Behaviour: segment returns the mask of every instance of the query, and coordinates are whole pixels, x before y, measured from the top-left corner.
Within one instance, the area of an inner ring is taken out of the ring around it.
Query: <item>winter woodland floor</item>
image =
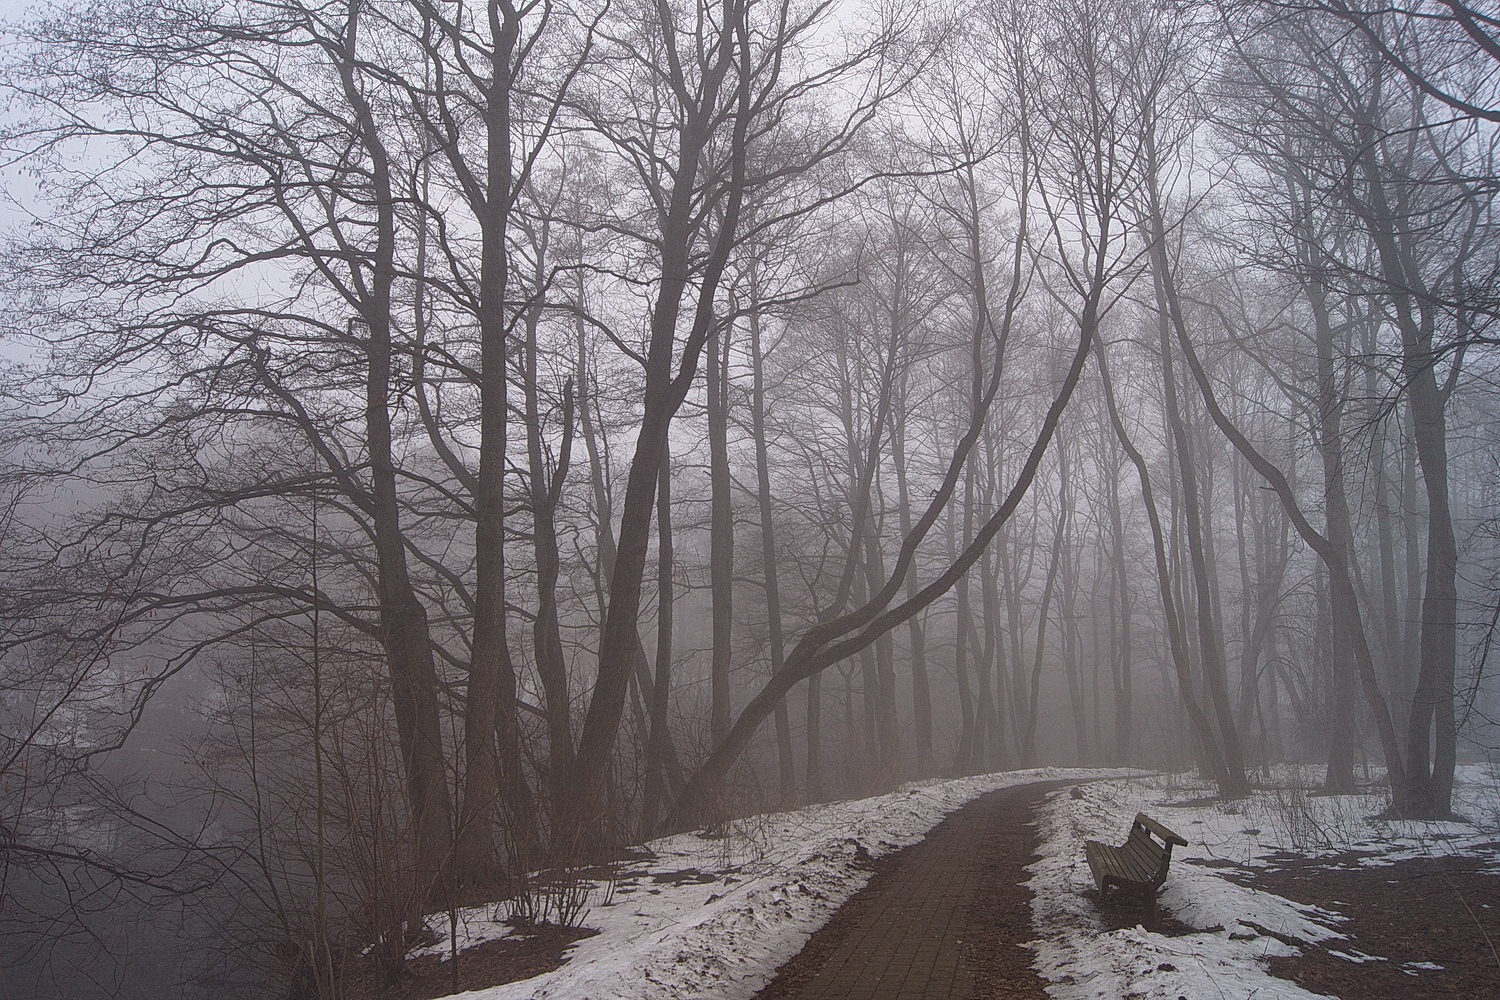
[[[504,923],[504,905],[460,911],[460,986],[475,1000],[637,1000],[704,998],[784,1000],[1055,997],[1081,1000],[1239,998],[1500,997],[1500,767],[1462,767],[1455,800],[1463,821],[1444,823],[1385,822],[1372,819],[1384,806],[1378,794],[1317,797],[1315,770],[1280,768],[1247,800],[1223,803],[1208,798],[1209,789],[1179,776],[1050,768],[912,785],[877,798],[829,804],[737,822],[723,837],[667,837],[605,879],[573,886],[589,891],[582,931],[523,936]],[[1148,812],[1191,841],[1174,855],[1154,931],[1141,928],[1137,908],[1098,898],[1082,856],[1084,838],[1120,842],[1137,810]],[[431,920],[445,942],[416,952],[418,976],[396,998],[447,993],[447,917]]]

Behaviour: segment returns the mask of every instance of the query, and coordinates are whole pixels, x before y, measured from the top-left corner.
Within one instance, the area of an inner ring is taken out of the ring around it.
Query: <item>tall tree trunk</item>
[[[1113,629],[1113,616],[1102,611],[1101,589],[1108,590],[1113,570],[1106,571],[1105,541],[1102,523],[1095,522],[1098,530],[1092,552],[1091,582],[1089,600],[1089,624],[1090,654],[1087,662],[1090,666],[1091,700],[1090,704],[1092,727],[1091,744],[1097,759],[1106,746],[1101,691],[1101,676],[1105,670],[1104,664],[1109,658],[1105,651],[1109,636]]]
[[[858,789],[861,796],[873,793],[879,779],[877,758],[879,741],[878,724],[878,679],[873,644],[863,647],[858,653],[858,673],[860,681],[860,724],[855,745],[857,752],[855,759]],[[857,606],[867,602],[870,591],[866,572],[861,568],[854,590],[854,598]]]
[[[565,391],[563,439],[555,470],[550,476],[543,444],[543,425],[538,387],[538,335],[540,308],[529,308],[523,322],[522,384],[528,466],[528,497],[532,518],[532,544],[535,567],[537,604],[532,621],[533,656],[543,692],[548,735],[549,804],[555,830],[566,812],[573,753],[571,694],[558,614],[557,585],[561,569],[555,514],[567,472],[573,429],[573,399],[570,379]],[[539,284],[547,279],[544,271],[533,276]],[[538,267],[542,267],[543,255],[538,254]]]
[[[992,570],[992,550],[986,549],[978,563],[980,593],[978,622],[971,620],[971,644],[976,651],[977,683],[976,695],[975,764],[979,770],[992,770],[998,758],[997,743],[1000,732],[998,714],[996,710],[998,679],[994,676],[997,662],[998,622],[996,611],[996,584]],[[986,432],[982,439],[979,497],[984,510],[992,508],[998,491],[995,481],[995,436]]]
[[[1426,297],[1420,265],[1411,258],[1397,231],[1397,216],[1390,202],[1382,166],[1376,163],[1373,142],[1361,158],[1368,196],[1362,202],[1386,286],[1391,290],[1392,311],[1403,342],[1401,362],[1414,441],[1427,503],[1426,577],[1421,606],[1420,668],[1408,723],[1408,772],[1422,815],[1441,818],[1451,814],[1451,794],[1456,755],[1456,727],[1454,715],[1454,678],[1456,654],[1457,551],[1449,498],[1448,461],[1444,390],[1438,385],[1435,368],[1442,358],[1434,343],[1435,320],[1431,297]]]
[[[1423,565],[1422,525],[1425,521],[1425,511],[1419,488],[1418,465],[1414,441],[1405,433],[1402,445],[1402,512],[1404,580],[1402,621],[1406,624],[1402,639],[1402,662],[1404,667],[1397,690],[1400,700],[1409,716],[1417,677],[1421,671],[1421,652],[1420,648]],[[1409,416],[1402,424],[1409,424]]]
[[[971,335],[968,412],[971,422],[979,412],[987,332],[989,328],[988,288],[982,239],[977,182],[972,165],[967,165],[960,178],[966,213],[963,221],[968,255]],[[984,716],[984,706],[976,703],[969,685],[967,658],[980,652],[977,647],[971,655],[968,648],[975,634],[970,589],[970,574],[966,571],[957,581],[958,614],[955,661],[961,704],[962,726],[956,770],[960,773],[972,772],[978,754]],[[975,517],[975,490],[973,462],[964,466],[963,539],[966,546],[973,537]]]
[[[615,565],[597,661],[596,678],[575,755],[564,835],[573,840],[579,853],[597,854],[609,844],[607,782],[631,672],[639,666],[638,615],[661,464],[672,422],[692,386],[702,354],[715,322],[715,301],[729,256],[737,242],[746,189],[749,131],[753,112],[747,5],[737,2],[728,5],[725,18],[717,26],[699,92],[687,112],[688,126],[680,132],[674,167],[677,178],[696,177],[714,133],[706,124],[719,112],[721,88],[727,79],[735,94],[729,151],[729,176],[717,190],[724,198],[706,254],[693,254],[706,220],[698,214],[697,201],[705,195],[698,184],[674,184],[661,217],[659,285],[653,306],[645,362],[644,406],[624,495]],[[679,321],[690,285],[697,295],[686,339],[679,339]],[[679,80],[679,94],[687,90],[686,80]]]
[[[666,793],[666,780],[670,742],[668,719],[672,667],[675,594],[673,527],[671,505],[672,460],[668,443],[658,474],[657,515],[658,552],[657,578],[658,604],[655,671],[650,701],[650,730],[647,748],[641,824],[644,837],[655,832]]]
[[[589,404],[593,393],[580,390],[577,407],[580,427],[589,461],[591,487],[596,513],[597,579],[599,619],[603,621],[607,611],[607,589],[614,572],[616,549],[613,521],[613,509],[607,477],[605,448],[601,443],[603,428],[597,426],[598,408]],[[656,762],[663,771],[660,777],[666,790],[674,794],[680,789],[685,779],[666,716],[667,705],[653,696],[647,699],[647,710],[650,715],[650,731],[661,736],[660,755]],[[584,314],[583,285],[577,285],[577,381],[581,387],[589,384],[586,329],[581,319]],[[633,654],[634,683],[642,690],[655,692],[661,685],[661,681],[652,679],[644,648],[638,633]],[[670,477],[670,453],[664,452],[662,466]],[[670,549],[670,523],[665,528]]]
[[[706,363],[708,436],[710,459],[711,508],[710,523],[711,667],[710,678],[710,743],[714,748],[720,744],[731,722],[731,680],[734,568],[734,539],[731,484],[728,451],[728,357],[733,323],[719,323],[709,343]]]
[[[1364,384],[1367,403],[1365,419],[1371,431],[1370,465],[1373,477],[1371,486],[1375,512],[1375,536],[1380,580],[1381,658],[1382,672],[1389,697],[1397,704],[1401,704],[1400,694],[1402,687],[1399,665],[1401,658],[1400,608],[1397,593],[1395,534],[1392,515],[1392,487],[1387,466],[1390,449],[1387,441],[1393,422],[1383,419],[1376,359],[1380,324],[1371,319],[1363,323]]]
[[[532,803],[520,760],[517,673],[511,656],[506,618],[506,584],[504,482],[508,443],[508,300],[511,274],[508,250],[510,215],[515,195],[512,130],[514,59],[521,26],[520,12],[509,6],[494,8],[491,21],[490,79],[483,106],[487,187],[470,193],[470,206],[480,223],[481,251],[479,293],[480,360],[479,385],[480,428],[479,469],[473,492],[476,516],[474,618],[464,725],[466,764],[460,828],[461,867],[470,874],[480,874],[492,863],[496,805],[506,801],[515,846],[524,851],[531,839]],[[512,859],[525,866],[528,859]]]
[[[1264,574],[1262,525],[1254,516],[1242,461],[1236,456],[1230,460],[1230,488],[1234,510],[1235,548],[1241,598],[1239,602],[1240,618],[1239,684],[1235,707],[1236,726],[1248,741],[1254,719],[1254,708],[1257,698],[1258,665],[1251,657],[1256,614],[1258,603],[1252,596],[1259,597],[1260,589],[1252,582],[1251,565],[1254,557],[1258,571]]]
[[[1005,706],[1008,674],[1001,631],[1001,619],[1004,611],[999,592],[999,571],[995,549],[986,549],[980,563],[981,598],[984,624],[983,651],[984,670],[981,676],[980,709],[987,719],[982,747],[982,762],[987,770],[999,767],[1005,752]],[[994,436],[986,435],[986,496],[991,504],[1001,491],[998,456]]]
[[[807,679],[805,707],[807,798],[813,802],[823,801],[824,795],[822,760],[822,725],[821,674],[814,674]]]
[[[757,497],[759,510],[771,675],[779,673],[785,661],[785,639],[782,618],[779,573],[769,469],[769,436],[766,424],[765,365],[761,333],[761,319],[758,296],[758,274],[752,271],[752,298],[750,316],[752,379],[751,417],[757,476]],[[795,795],[795,763],[787,704],[784,698],[773,712],[778,759],[778,777],[781,802],[791,801]]]
[[[1196,754],[1218,781],[1228,781],[1223,756],[1219,743],[1197,698],[1183,623],[1174,589],[1167,547],[1168,539],[1162,525],[1146,462],[1130,439],[1118,410],[1104,346],[1096,343],[1095,356],[1110,422],[1118,442],[1136,470],[1144,506],[1151,531],[1159,592],[1162,606],[1171,664],[1178,683],[1179,700],[1188,717],[1197,748]]]
[[[1330,545],[1338,549],[1351,564],[1354,556],[1352,523],[1344,484],[1342,426],[1343,402],[1338,389],[1335,367],[1336,335],[1328,307],[1326,290],[1315,281],[1305,285],[1314,317],[1317,363],[1318,447],[1322,465],[1325,508],[1325,534]],[[1351,794],[1356,788],[1353,771],[1355,748],[1355,689],[1354,637],[1349,633],[1359,620],[1358,608],[1347,605],[1354,597],[1353,587],[1338,587],[1330,597],[1331,659],[1330,719],[1327,768],[1323,790],[1331,794]],[[1311,266],[1307,273],[1318,273]]]
[[[1022,743],[1022,761],[1028,765],[1035,765],[1038,760],[1036,741],[1038,723],[1041,680],[1046,648],[1046,634],[1062,556],[1067,513],[1060,500],[1058,513],[1049,551],[1048,562],[1041,601],[1037,616],[1036,635],[1031,674],[1026,696],[1028,704],[1025,733]]]
[[[1022,591],[1024,584],[1030,578],[1030,564],[1034,561],[1035,545],[1028,545],[1027,569],[1024,575],[1020,571],[1019,554],[1011,549],[1011,533],[1008,526],[998,539],[998,556],[1001,567],[1006,617],[1006,630],[1010,640],[1010,657],[1011,675],[1008,701],[1011,709],[1012,746],[1018,758],[1025,761],[1025,734],[1029,725],[1028,671],[1024,643],[1025,631],[1022,604]],[[1034,538],[1035,526],[1033,522],[1032,533]]]
[[[1112,471],[1107,480],[1107,502],[1112,540],[1111,561],[1113,575],[1111,608],[1118,613],[1118,636],[1114,662],[1118,664],[1115,680],[1114,759],[1123,764],[1133,760],[1133,651],[1132,616],[1134,601],[1130,586],[1131,576],[1120,502],[1118,458],[1111,458]]]
[[[895,673],[893,640],[888,632],[878,637],[874,644],[875,672],[875,703],[876,757],[879,767],[881,787],[893,787],[900,782],[900,733],[895,691]],[[874,591],[886,580],[886,569],[879,542],[879,531],[866,534],[865,547],[865,564],[870,593]]]
[[[1175,458],[1181,474],[1181,495],[1195,601],[1198,639],[1206,689],[1218,728],[1224,770],[1219,785],[1222,796],[1235,799],[1249,793],[1240,739],[1228,693],[1224,645],[1215,610],[1204,528],[1206,523],[1200,500],[1200,482],[1197,458],[1177,394],[1171,338],[1172,331],[1186,338],[1186,324],[1167,251],[1167,236],[1159,185],[1154,136],[1149,130],[1144,137],[1147,153],[1145,168],[1151,266],[1158,318],[1158,335],[1162,369],[1164,401]]]
[[[1077,594],[1079,583],[1078,565],[1079,549],[1074,543],[1073,490],[1069,449],[1065,438],[1059,450],[1059,535],[1060,547],[1059,564],[1061,591],[1059,602],[1059,642],[1075,735],[1077,759],[1080,763],[1088,758],[1087,711],[1081,665],[1079,661],[1077,624],[1078,620]]]
[[[393,291],[396,280],[396,198],[388,155],[380,140],[374,115],[357,79],[359,8],[351,5],[338,66],[345,98],[355,112],[369,165],[375,214],[375,242],[367,295],[359,305],[359,318],[368,330],[364,417],[371,476],[370,512],[375,538],[381,637],[388,664],[411,823],[415,886],[409,902],[420,908],[451,857],[453,827],[437,692],[437,676],[426,614],[409,577],[393,453],[391,414]]]
[[[907,621],[912,678],[913,724],[917,771],[920,777],[932,776],[933,716],[927,662],[923,616],[917,615]],[[893,461],[898,494],[898,514],[903,538],[909,536],[912,529],[912,517],[906,453],[907,383],[903,377],[898,390],[898,412],[893,424]],[[910,573],[906,578],[904,594],[909,601],[917,590],[916,573]]]
[[[975,715],[974,699],[968,672],[968,651],[972,629],[972,613],[969,591],[969,574],[965,573],[958,579],[955,590],[956,616],[954,667],[960,710],[960,732],[953,768],[954,773],[962,775],[973,771]],[[966,468],[965,473],[965,496],[962,508],[963,537],[966,541],[972,535],[972,480]],[[956,516],[951,515],[947,520],[948,556],[950,563],[956,559],[958,550]]]

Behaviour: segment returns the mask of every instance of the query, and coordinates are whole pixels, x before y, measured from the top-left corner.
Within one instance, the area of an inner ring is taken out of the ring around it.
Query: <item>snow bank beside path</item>
[[[1178,775],[1085,785],[1054,794],[1038,813],[1039,860],[1030,866],[1037,970],[1050,981],[1049,994],[1061,1000],[1171,1000],[1217,996],[1300,999],[1317,996],[1266,972],[1266,959],[1298,953],[1297,946],[1327,946],[1341,939],[1339,914],[1237,884],[1224,875],[1236,868],[1271,868],[1289,856],[1359,858],[1359,864],[1378,865],[1441,853],[1471,853],[1500,865],[1496,854],[1483,852],[1500,828],[1500,773],[1487,764],[1461,768],[1455,787],[1455,807],[1467,822],[1387,822],[1373,819],[1386,805],[1379,794],[1323,797],[1309,794],[1321,771],[1280,768],[1267,789],[1237,802],[1211,802],[1212,787],[1187,783]],[[1120,844],[1137,812],[1144,811],[1188,840],[1189,847],[1175,849],[1170,874],[1159,896],[1161,908],[1201,932],[1172,937],[1135,927],[1108,931],[1099,916],[1083,848],[1085,838]]]
[[[915,783],[879,797],[813,806],[791,812],[768,814],[737,822],[729,836],[710,840],[691,834],[665,838],[646,845],[655,857],[629,866],[616,880],[611,897],[607,886],[596,887],[596,897],[607,901],[593,908],[582,923],[600,933],[575,944],[562,968],[534,978],[460,995],[475,1000],[674,1000],[693,997],[732,1000],[752,997],[869,878],[868,861],[920,841],[945,816],[980,795],[1003,788],[1050,780],[1090,780],[1141,774],[1126,770],[1043,768],[950,780]],[[511,929],[490,919],[489,907],[462,912],[461,946],[507,936]]]

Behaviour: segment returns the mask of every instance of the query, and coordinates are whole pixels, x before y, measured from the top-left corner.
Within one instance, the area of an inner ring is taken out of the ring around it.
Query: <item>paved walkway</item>
[[[847,903],[760,995],[763,1000],[963,1000],[972,996],[1044,997],[1041,981],[1030,968],[1030,954],[1020,946],[1030,938],[1029,891],[1020,885],[1032,851],[1033,833],[1028,825],[1037,802],[1060,782],[1022,786],[987,794],[950,815],[922,842],[882,862],[868,886]]]

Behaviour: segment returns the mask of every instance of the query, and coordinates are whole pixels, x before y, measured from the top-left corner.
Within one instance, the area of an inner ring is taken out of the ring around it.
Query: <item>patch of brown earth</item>
[[[457,992],[475,990],[530,978],[559,968],[563,963],[565,952],[576,941],[595,935],[597,930],[544,926],[525,936],[518,935],[476,945],[459,953],[457,983],[448,956],[427,956],[407,962],[401,982],[391,988],[377,989],[367,976],[357,978],[365,980],[346,984],[346,995],[364,1000],[430,1000]]]
[[[1362,1000],[1500,997],[1500,875],[1486,857],[1462,856],[1432,857],[1377,866],[1359,864],[1364,856],[1353,854],[1336,859],[1290,859],[1273,871],[1238,875],[1235,880],[1302,903],[1313,904],[1348,917],[1335,928],[1348,939],[1304,948],[1300,956],[1271,960],[1271,972],[1314,992]],[[1362,954],[1380,959],[1357,961]]]
[[[1200,932],[1200,930],[1178,920],[1172,912],[1159,902],[1142,894],[1113,888],[1103,892],[1089,890],[1086,895],[1092,900],[1105,928],[1115,930],[1139,926],[1156,933],[1171,937],[1176,937]]]

